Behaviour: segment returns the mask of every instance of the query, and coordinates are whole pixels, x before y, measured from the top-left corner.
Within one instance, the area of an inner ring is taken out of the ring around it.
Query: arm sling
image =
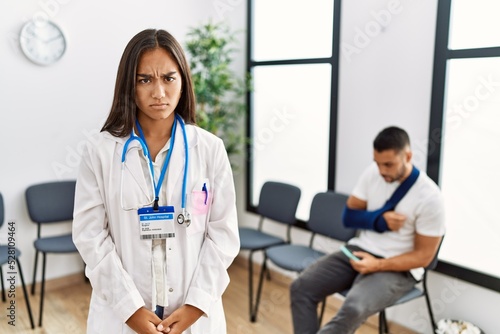
[[[420,172],[414,165],[407,179],[403,181],[386,202],[380,209],[372,211],[352,209],[345,206],[342,217],[343,223],[345,227],[360,229],[369,229],[381,233],[389,230],[387,223],[383,217],[383,213],[385,212],[394,210],[399,201],[402,199],[417,180]]]

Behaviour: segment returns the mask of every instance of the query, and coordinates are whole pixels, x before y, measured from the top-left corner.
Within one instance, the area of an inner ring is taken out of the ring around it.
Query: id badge
[[[175,237],[174,220],[174,206],[159,206],[158,210],[155,211],[152,207],[147,207],[139,209],[138,212],[140,228],[140,239],[162,239]]]

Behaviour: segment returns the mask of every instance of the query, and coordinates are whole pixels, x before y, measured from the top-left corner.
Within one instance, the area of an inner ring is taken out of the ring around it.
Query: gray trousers
[[[378,272],[366,275],[360,274],[353,269],[347,257],[340,251],[323,257],[306,269],[291,285],[291,305],[294,330],[294,334],[352,334],[370,316],[389,306],[413,287],[416,282],[409,272]],[[319,329],[317,307],[328,295],[350,289],[343,304],[337,314],[323,328]],[[347,246],[351,250],[361,250],[355,246]]]

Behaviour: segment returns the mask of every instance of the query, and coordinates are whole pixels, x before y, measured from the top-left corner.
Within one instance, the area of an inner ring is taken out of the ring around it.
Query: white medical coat
[[[134,333],[124,322],[142,305],[154,311],[155,305],[155,294],[152,279],[152,240],[140,240],[137,210],[123,211],[120,202],[121,159],[123,147],[128,138],[118,138],[104,132],[89,140],[83,153],[76,189],[73,229],[74,241],[86,265],[86,274],[93,288],[89,311],[87,333]],[[183,304],[191,304],[206,313],[184,333],[189,334],[226,334],[226,326],[221,297],[229,282],[227,269],[239,251],[239,242],[234,184],[230,164],[222,141],[208,132],[192,125],[186,125],[189,159],[186,208],[191,215],[191,223],[189,227],[175,223],[175,237],[166,239],[166,268],[165,277],[168,304],[164,310],[167,316]],[[123,186],[124,208],[136,206],[152,197],[151,183],[148,170],[144,171],[143,151],[139,148],[130,150],[126,157],[125,182]],[[180,126],[177,126],[175,143],[160,197],[160,205],[174,205],[176,217],[181,211],[181,197],[185,157],[183,134]],[[206,206],[202,189],[205,183],[209,194]],[[132,141],[129,147],[140,146],[137,141]]]

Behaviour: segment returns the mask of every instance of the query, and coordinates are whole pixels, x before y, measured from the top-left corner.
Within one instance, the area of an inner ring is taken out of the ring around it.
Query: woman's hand
[[[153,312],[145,308],[146,307],[142,307],[136,311],[126,322],[127,325],[138,334],[161,334],[161,331],[157,330],[156,326],[161,323],[161,319]]]
[[[162,333],[176,334],[180,334],[188,328],[200,318],[204,313],[204,312],[197,308],[191,305],[185,304],[176,310],[159,324],[156,329]]]

